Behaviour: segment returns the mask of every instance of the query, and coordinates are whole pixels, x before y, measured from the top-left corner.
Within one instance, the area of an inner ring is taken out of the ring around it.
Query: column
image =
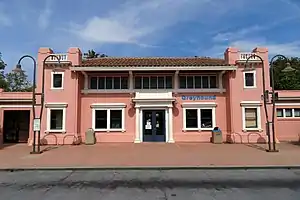
[[[176,94],[177,94],[179,87],[179,73],[178,69],[175,73],[174,78],[174,90]]]
[[[84,90],[88,90],[88,76],[86,72],[82,72],[82,73],[84,76]]]
[[[223,83],[223,76],[225,72],[226,71],[223,71],[219,73],[218,80],[219,88],[221,92],[222,94],[223,92],[223,88],[224,90]]]
[[[131,71],[129,71],[129,89],[132,93],[133,89],[133,72]]]
[[[140,135],[140,108],[138,107],[136,107],[135,122],[135,138],[134,143],[139,143],[141,142]]]
[[[169,135],[168,140],[169,138],[168,142],[170,143],[174,143],[173,134],[173,116],[172,107],[169,107],[168,110],[168,124],[169,128],[168,132],[169,130]]]

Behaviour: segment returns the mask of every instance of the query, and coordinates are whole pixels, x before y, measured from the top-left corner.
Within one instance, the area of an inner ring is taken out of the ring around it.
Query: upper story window
[[[216,75],[199,75],[195,76],[181,76],[179,77],[180,85],[180,89],[204,89],[213,88],[217,88],[217,79]]]
[[[287,108],[281,109],[283,108],[278,108],[277,111],[277,117],[282,118],[299,118],[300,116],[300,108]]]
[[[173,87],[173,80],[172,76],[136,76],[134,80],[134,85],[135,89],[172,89]]]
[[[106,77],[102,76],[104,77],[91,77],[90,80],[89,88],[92,89],[104,90],[117,89],[128,89],[128,77]]]
[[[244,74],[244,88],[256,88],[256,71],[245,71]]]
[[[62,72],[52,72],[51,75],[51,89],[63,89],[63,85],[64,73]]]

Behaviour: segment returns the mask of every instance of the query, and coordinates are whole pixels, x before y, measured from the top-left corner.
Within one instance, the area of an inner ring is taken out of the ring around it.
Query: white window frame
[[[47,109],[47,124],[45,132],[48,133],[66,133],[66,113],[67,103],[47,103],[49,104],[45,104],[45,105]],[[53,130],[49,129],[51,128],[51,111],[53,110],[61,110],[63,111],[62,124],[62,129],[57,129]]]
[[[241,102],[242,110],[242,119],[243,131],[262,131],[261,120],[261,108],[262,104],[260,102],[250,101],[248,102]],[[245,120],[246,115],[245,112],[246,108],[256,108],[257,110],[257,128],[246,128],[246,118]]]
[[[214,127],[216,127],[216,108],[217,104],[213,102],[205,102],[201,103],[184,103],[182,104],[183,110],[183,131],[209,131],[213,130]],[[186,110],[188,110],[189,109],[196,109],[197,111],[197,115],[198,127],[196,128],[187,128],[186,125]],[[212,110],[212,128],[202,128],[201,125],[201,110],[205,110],[206,109]]]
[[[276,117],[280,119],[284,118],[289,119],[293,118],[300,119],[300,116],[295,116],[295,109],[300,109],[300,108],[276,108]],[[291,109],[292,111],[292,116],[290,117],[286,117],[286,113],[285,110],[287,109]],[[277,116],[277,109],[282,109],[283,113],[283,116],[281,117]]]
[[[257,88],[256,79],[256,70],[247,70],[243,72],[243,76],[244,88],[246,89]],[[254,79],[253,81],[254,85],[252,86],[246,86],[246,73],[252,73],[253,75],[253,79]]]
[[[93,104],[91,105],[92,111],[92,129],[97,132],[125,132],[125,112],[126,104],[120,103],[105,103],[101,104]],[[112,110],[121,110],[122,112],[122,127],[118,129],[114,129],[110,128],[110,111]],[[95,121],[96,117],[96,111],[98,110],[103,110],[107,111],[107,128],[105,129],[96,129],[96,125]]]
[[[64,72],[58,72],[52,71],[51,74],[51,89],[56,90],[60,90],[64,88]],[[61,87],[54,87],[54,74],[61,74],[62,76],[62,83]]]

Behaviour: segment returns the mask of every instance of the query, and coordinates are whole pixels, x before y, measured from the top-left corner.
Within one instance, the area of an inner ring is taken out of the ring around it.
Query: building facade
[[[211,132],[214,127],[219,127],[223,134],[223,142],[240,143],[258,143],[267,141],[262,96],[263,67],[268,90],[270,87],[268,57],[268,50],[264,48],[255,48],[253,52],[241,53],[237,48],[227,48],[224,54],[224,59],[220,59],[204,57],[171,58],[123,58],[111,57],[87,59],[83,59],[79,48],[70,48],[66,54],[56,54],[49,48],[39,48],[37,60],[37,92],[41,92],[43,68],[43,62],[45,75],[44,83],[45,93],[45,101],[41,124],[41,143],[46,144],[69,144],[85,142],[85,132],[91,128],[95,131],[97,142],[164,142],[168,143],[181,142],[210,142]],[[11,142],[27,142],[32,145],[33,137],[33,121],[31,105],[32,99],[31,93],[12,93],[0,91],[0,120],[1,124],[0,143]],[[294,92],[280,91],[276,120],[277,140],[298,140],[300,131],[300,99],[296,98],[300,93]],[[253,54],[258,55],[264,59],[264,64],[256,57],[252,57],[246,66],[246,59]],[[57,55],[60,59],[60,64],[54,56],[45,60],[49,55]],[[41,109],[37,106],[36,111]]]

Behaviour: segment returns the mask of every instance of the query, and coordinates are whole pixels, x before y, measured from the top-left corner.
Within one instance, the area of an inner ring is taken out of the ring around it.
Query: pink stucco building
[[[269,79],[268,48],[255,48],[252,52],[244,53],[235,48],[227,48],[222,59],[203,57],[176,58],[168,57],[154,58],[150,57],[124,58],[113,57],[89,59],[83,59],[79,48],[70,48],[66,54],[56,54],[49,48],[40,48],[37,57],[37,92],[41,92],[43,60],[49,55],[54,54],[61,58],[60,66],[54,57],[50,57],[46,62],[45,75],[45,105],[41,125],[41,140],[43,144],[70,144],[85,141],[85,131],[91,127],[96,133],[97,142],[164,142],[168,143],[179,142],[210,142],[211,130],[217,126],[222,130],[224,142],[240,143],[261,142],[266,142],[265,121],[261,96],[262,92],[262,68],[265,68],[267,89],[270,89]],[[27,142],[32,145],[33,137],[33,123],[31,105],[31,93],[11,93],[0,91],[0,144],[7,142]],[[299,140],[300,128],[300,91],[279,91],[279,99],[277,105],[276,130],[277,140]],[[245,68],[246,59],[252,54],[260,55],[265,61],[265,66],[261,64],[260,60],[254,57],[250,61],[252,68]]]

